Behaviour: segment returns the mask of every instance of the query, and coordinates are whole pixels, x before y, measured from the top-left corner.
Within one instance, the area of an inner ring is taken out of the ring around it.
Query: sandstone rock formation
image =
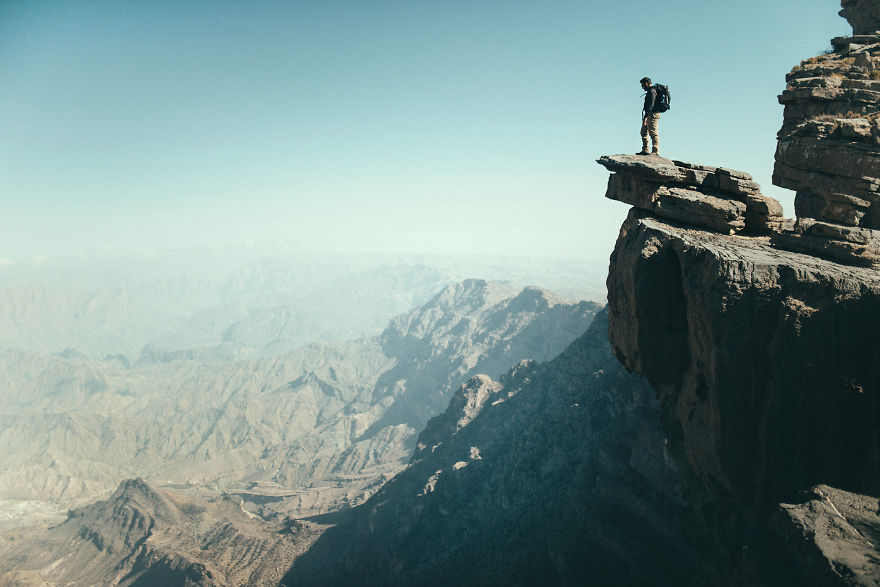
[[[792,230],[784,232],[773,240],[780,246],[849,263],[868,266],[880,264],[880,7],[875,0],[843,0],[841,14],[852,24],[854,36],[832,39],[834,51],[804,61],[786,76],[787,87],[778,100],[785,106],[783,125],[779,132],[773,181],[777,185],[796,190],[795,211],[799,219]]]
[[[670,160],[655,156],[614,155],[601,157],[598,162],[613,172],[609,179],[606,197],[626,203],[661,218],[710,229],[727,234],[741,233],[764,234],[781,230],[783,222],[782,209],[777,201],[760,193],[760,187],[749,174],[735,170]]]
[[[799,491],[820,483],[867,495],[880,495],[880,278],[877,270],[851,266],[776,248],[764,237],[731,236],[675,225],[633,210],[621,229],[609,271],[610,340],[619,359],[628,368],[647,377],[657,391],[670,455],[678,462],[690,491],[690,502],[727,556],[728,573],[735,584],[774,584],[773,572],[813,585],[875,584],[870,581],[848,583],[847,561],[880,560],[880,550],[868,546],[872,560],[853,553],[845,541],[826,549],[804,546],[790,535],[806,535],[809,531],[792,528],[796,518],[784,518],[777,526],[783,541],[769,534],[768,523],[779,503],[794,499]],[[833,569],[827,573],[799,576],[795,561],[813,555],[811,566]],[[789,550],[777,572],[767,568],[767,553],[786,546]],[[851,571],[861,577],[874,577],[876,568]],[[845,554],[825,559],[836,548]]]

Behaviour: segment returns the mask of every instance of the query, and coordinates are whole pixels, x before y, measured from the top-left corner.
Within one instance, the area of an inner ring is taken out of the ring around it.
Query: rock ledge
[[[597,162],[613,172],[609,179],[606,197],[629,204],[660,218],[709,229],[726,234],[767,234],[780,231],[783,227],[782,208],[777,201],[761,194],[760,187],[748,173],[721,167],[715,167],[667,159],[657,156],[613,155],[600,157]]]

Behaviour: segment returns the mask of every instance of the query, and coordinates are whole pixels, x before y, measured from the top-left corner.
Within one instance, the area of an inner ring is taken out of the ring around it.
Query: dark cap
[[[651,80],[649,77],[645,77],[640,80],[640,84],[644,84],[646,83],[650,85],[651,84]]]

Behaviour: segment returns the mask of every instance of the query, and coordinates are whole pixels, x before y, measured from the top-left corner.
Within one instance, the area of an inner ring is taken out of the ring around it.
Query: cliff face
[[[818,482],[880,494],[880,338],[880,276],[876,271],[843,265],[774,248],[765,239],[723,236],[633,214],[625,223],[612,258],[609,279],[610,337],[617,355],[627,368],[645,375],[659,392],[667,434],[697,475],[715,496],[734,499],[762,511],[795,492]]]
[[[616,356],[628,369],[646,377],[656,389],[671,453],[681,466],[695,508],[744,582],[766,574],[748,550],[756,544],[775,545],[787,551],[781,568],[812,584],[880,584],[880,554],[870,536],[880,527],[876,499],[856,494],[880,495],[880,219],[880,12],[876,1],[843,0],[841,13],[853,24],[855,36],[833,40],[835,52],[805,61],[787,76],[787,88],[779,98],[785,109],[773,182],[796,190],[796,221],[749,219],[748,201],[760,188],[725,190],[718,182],[694,181],[690,169],[702,169],[719,178],[750,179],[747,174],[654,157],[606,156],[598,161],[613,172],[606,196],[635,206],[622,227],[611,261],[608,280],[609,336]],[[686,191],[698,205],[678,214],[668,214],[670,195]],[[731,223],[728,209],[742,208],[743,224]]]

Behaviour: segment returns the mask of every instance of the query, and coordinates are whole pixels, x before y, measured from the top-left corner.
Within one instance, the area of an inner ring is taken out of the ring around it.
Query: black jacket
[[[646,116],[654,112],[654,107],[656,102],[657,92],[656,88],[652,84],[648,89],[645,95],[644,105],[643,110],[643,115]]]

